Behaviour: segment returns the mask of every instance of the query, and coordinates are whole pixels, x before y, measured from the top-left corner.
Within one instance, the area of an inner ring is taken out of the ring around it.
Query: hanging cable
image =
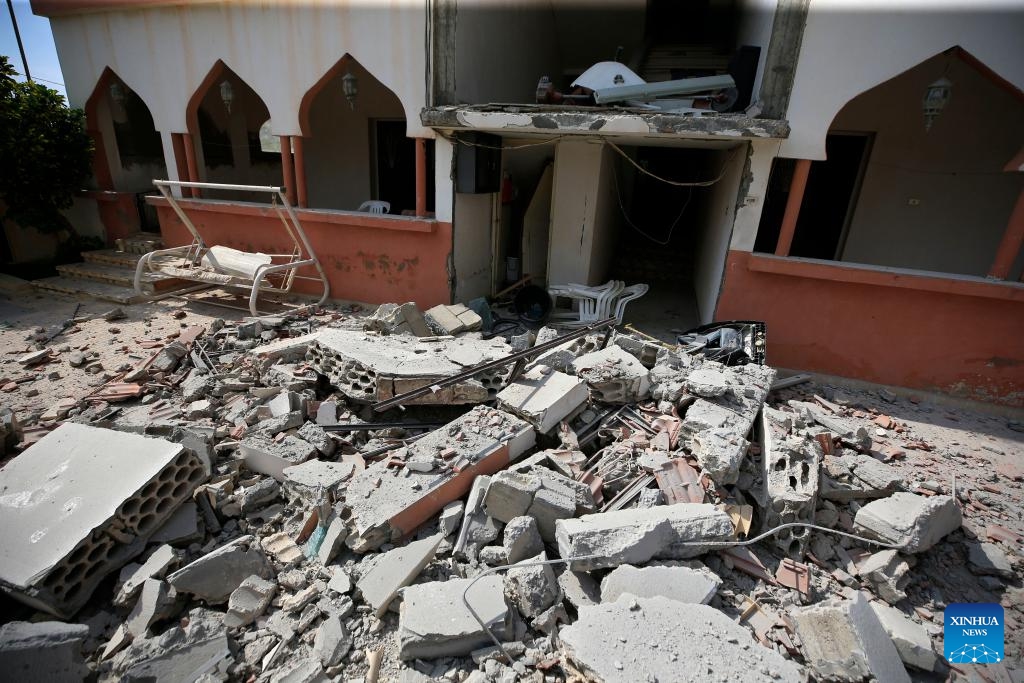
[[[674,230],[680,221],[688,206],[692,197],[693,187],[687,187],[687,197],[679,213],[673,222],[669,227],[668,234],[664,241],[654,238],[632,222],[627,212],[623,203],[618,176],[617,166],[612,163],[613,174],[613,178],[615,185],[618,204],[621,212],[627,224],[643,236],[649,240],[660,246],[666,246],[670,243]]]
[[[722,168],[718,176],[711,180],[705,181],[684,182],[670,180],[659,176],[642,167],[617,145],[610,141],[606,141],[607,144],[621,155],[641,172],[655,179],[670,185],[680,187],[708,187],[713,185],[720,181],[728,170],[729,166],[739,147],[732,150],[722,166]]]
[[[542,146],[554,143],[565,137],[565,135],[556,136],[539,142],[519,145],[500,146],[486,145],[465,140],[453,135],[447,135],[439,131],[439,135],[453,144],[459,144],[471,147],[507,151],[512,151],[525,148]]]

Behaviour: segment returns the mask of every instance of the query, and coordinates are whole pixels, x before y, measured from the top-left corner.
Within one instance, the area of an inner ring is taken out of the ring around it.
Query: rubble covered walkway
[[[224,320],[222,311],[167,302],[110,309],[99,304],[24,298],[2,304],[0,524],[0,670],[18,680],[181,681],[536,681],[1001,681],[1021,679],[1024,426],[1021,416],[914,394],[781,377],[767,364],[721,364],[686,348],[599,326],[564,338],[548,327],[487,339],[487,312],[460,306],[385,305],[373,312],[348,304],[275,318]],[[945,658],[942,619],[948,604],[996,602],[1004,608],[1005,650],[984,664]]]

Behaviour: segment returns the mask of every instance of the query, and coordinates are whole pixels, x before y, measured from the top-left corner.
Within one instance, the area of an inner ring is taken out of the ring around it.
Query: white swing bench
[[[316,305],[322,305],[329,295],[329,282],[322,266],[311,247],[295,211],[289,203],[282,187],[157,180],[154,184],[194,238],[189,245],[153,251],[142,256],[137,265],[134,281],[135,291],[143,295],[145,273],[156,273],[211,286],[247,290],[249,294],[249,310],[255,318],[260,316],[257,306],[260,294],[289,294],[296,279],[321,282],[323,293]],[[208,245],[171,191],[172,187],[266,193],[272,196],[271,206],[279,217],[292,245],[291,253],[271,254],[244,252],[229,247]],[[319,277],[299,275],[297,270],[312,265]]]

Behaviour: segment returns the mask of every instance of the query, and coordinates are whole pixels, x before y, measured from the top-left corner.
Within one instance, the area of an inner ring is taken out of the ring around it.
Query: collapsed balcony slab
[[[0,472],[0,536],[5,540],[0,549],[0,584],[21,602],[66,619],[84,604],[101,579],[140,553],[147,540],[207,476],[197,456],[182,446],[165,440],[67,422],[22,453]]]
[[[360,552],[371,550],[393,539],[408,535],[439,512],[448,503],[465,496],[476,476],[494,473],[508,466],[534,445],[536,433],[528,423],[503,411],[479,406],[471,411],[407,447],[402,461],[395,461],[396,456],[370,466],[353,478],[346,491],[346,502],[353,514],[355,532],[347,541],[349,546]]]
[[[512,353],[511,347],[499,339],[485,340],[469,337],[454,339],[421,339],[408,335],[381,336],[340,329],[323,329],[307,350],[307,360],[348,398],[365,403],[382,401],[453,375],[480,364],[497,360]],[[409,404],[461,404],[482,402],[491,398],[505,385],[512,368],[511,364],[466,381],[413,400]]]

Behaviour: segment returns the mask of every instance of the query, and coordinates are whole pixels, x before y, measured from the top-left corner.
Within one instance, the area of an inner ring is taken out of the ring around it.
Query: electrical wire
[[[619,208],[627,224],[643,236],[652,242],[661,246],[667,246],[671,241],[673,233],[686,210],[692,198],[693,188],[688,186],[687,190],[687,197],[678,215],[669,227],[668,234],[664,241],[654,238],[632,222],[627,212],[623,202],[619,181],[617,165],[612,164],[613,176]]]
[[[670,180],[657,175],[642,167],[617,145],[613,142],[609,141],[605,141],[610,147],[616,151],[628,161],[642,173],[667,184],[679,187],[708,187],[713,185],[720,181],[726,173],[732,160],[736,154],[739,147],[732,150],[723,164],[720,172],[717,177],[711,180],[705,181],[683,182]]]
[[[712,541],[698,541],[682,542],[673,545],[696,546],[707,548],[743,547],[757,542],[787,528],[803,527],[834,534],[889,549],[903,550],[903,545],[892,544],[806,522],[791,522],[779,525],[753,538],[744,540],[716,542]],[[506,657],[509,664],[514,661],[512,656],[474,609],[467,598],[468,593],[479,580],[493,573],[513,568],[562,564],[593,559],[605,558],[600,553],[552,560],[523,562],[490,568],[473,578],[462,594],[463,604],[477,622]]]
[[[565,135],[556,136],[539,142],[519,145],[500,146],[486,145],[469,141],[462,139],[457,136],[447,135],[438,131],[439,135],[453,144],[460,144],[471,147],[506,151],[512,151],[525,148],[542,146],[554,143],[566,137]]]

